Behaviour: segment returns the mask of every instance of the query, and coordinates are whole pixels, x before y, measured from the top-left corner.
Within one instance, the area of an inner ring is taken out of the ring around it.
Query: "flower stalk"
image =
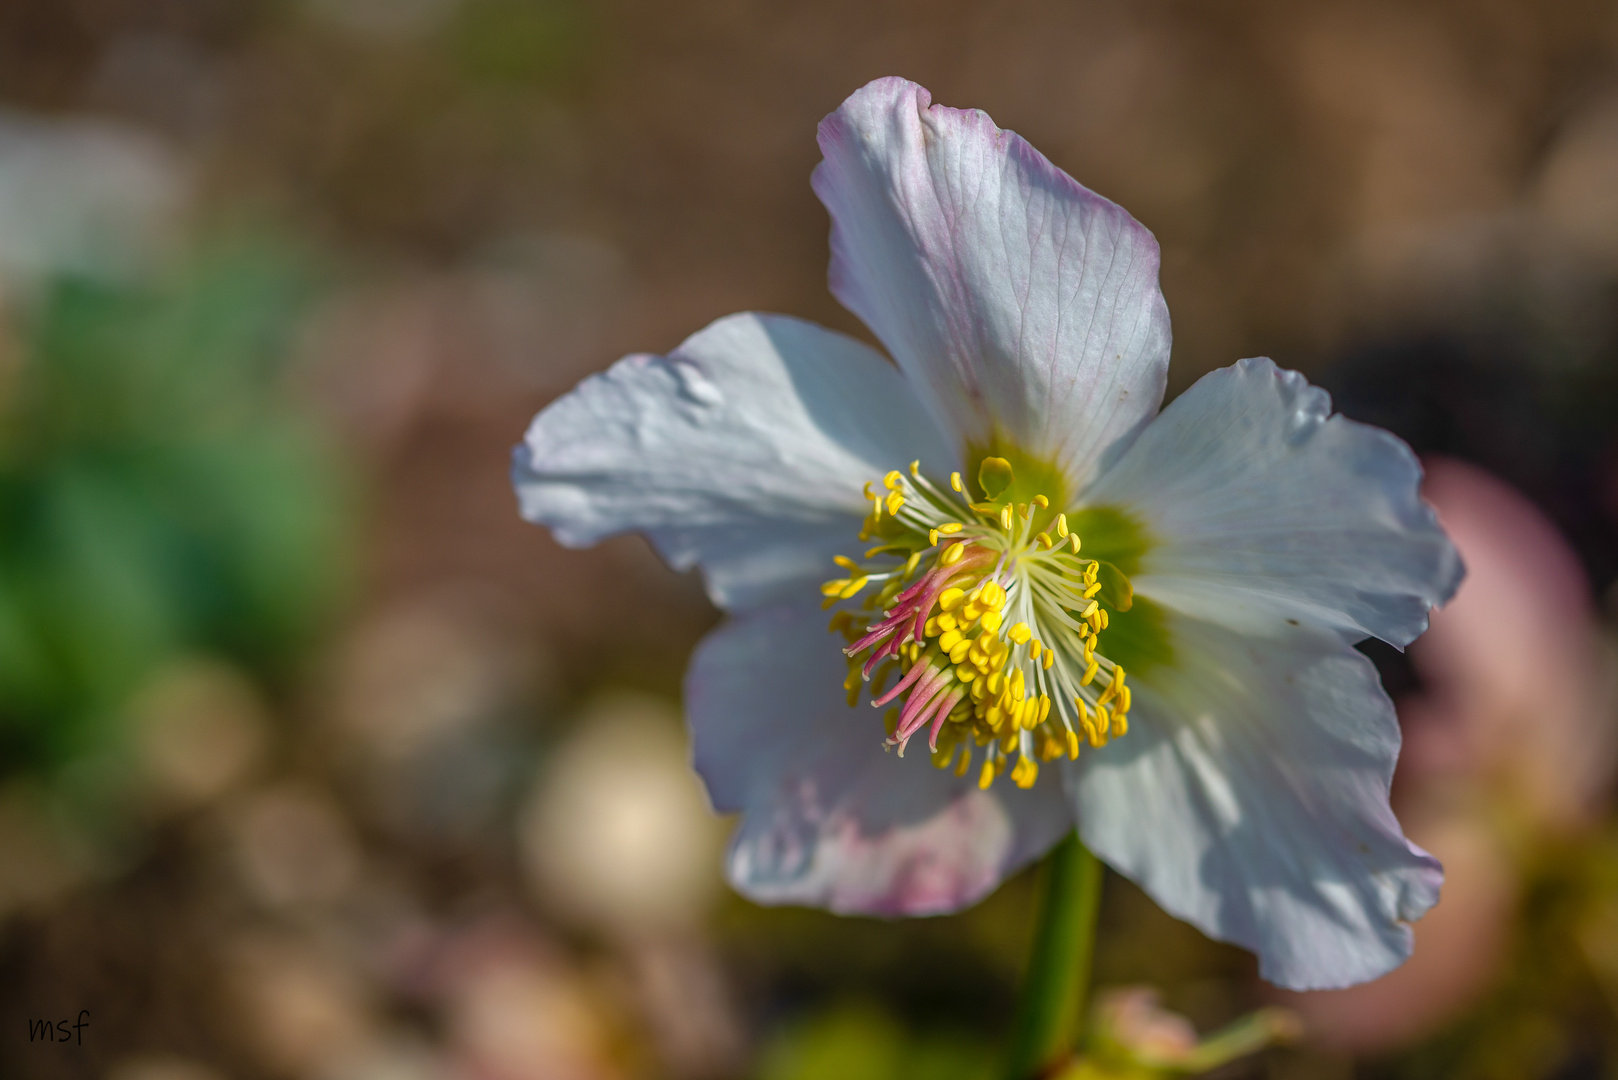
[[[1074,830],[1054,848],[1042,867],[1039,907],[1032,948],[1014,1026],[1007,1070],[1008,1080],[1032,1080],[1057,1068],[1070,1052],[1086,1008],[1104,872],[1101,862],[1085,847]]]

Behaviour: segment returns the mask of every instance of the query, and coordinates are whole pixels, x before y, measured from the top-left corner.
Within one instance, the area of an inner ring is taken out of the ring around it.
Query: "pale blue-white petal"
[[[1136,591],[1182,611],[1245,629],[1262,630],[1288,619],[1330,627],[1354,642],[1373,635],[1401,648],[1426,628],[1428,610],[1452,596],[1463,574],[1462,562],[1418,492],[1421,468],[1409,448],[1390,433],[1331,414],[1330,397],[1298,373],[1281,370],[1268,359],[1250,359],[1207,375],[1168,406],[1109,471],[1083,496],[1085,503],[1118,505],[1140,521],[1151,543],[1134,582]]]
[[[1077,487],[1133,437],[1161,404],[1170,349],[1169,315],[1158,284],[1159,248],[1152,234],[1121,208],[1078,184],[1015,133],[998,129],[985,113],[932,106],[927,90],[903,79],[885,78],[865,86],[822,122],[818,136],[824,159],[813,174],[813,187],[832,216],[830,285],[834,294],[872,329],[934,408],[965,440],[982,446],[997,436],[1062,464]]]
[[[1045,851],[1072,827],[1072,815],[1058,783],[1046,782],[1025,791],[1003,781],[988,792],[931,764],[924,737],[913,740],[905,759],[884,748],[882,713],[865,700],[848,707],[842,686],[846,670],[840,636],[826,632],[827,614],[817,609],[776,608],[748,613],[723,624],[700,645],[687,676],[686,701],[695,764],[718,811],[742,814],[728,857],[728,876],[738,890],[758,902],[812,905],[839,912],[895,916],[947,913],[977,901],[1008,875]]]
[[[1174,662],[1129,675],[1133,698],[1127,735],[1065,767],[1083,838],[1097,856],[1141,885],[1164,910],[1258,954],[1263,978],[1296,990],[1340,987],[1375,978],[1403,962],[1412,947],[1410,927],[1437,899],[1443,873],[1437,862],[1406,839],[1389,805],[1389,786],[1401,739],[1393,708],[1370,662],[1330,630],[1283,625],[1269,638],[1248,637],[1223,626],[1171,614],[1167,620]]]
[[[869,508],[862,487],[918,458],[937,472],[954,467],[948,443],[892,365],[864,344],[816,325],[788,317],[745,313],[718,320],[666,356],[633,355],[586,381],[538,414],[514,454],[513,479],[525,519],[550,526],[562,544],[584,547],[616,532],[647,532],[663,557],[680,570],[700,563],[714,603],[734,609],[817,596],[816,585],[834,572],[831,558],[856,546],[860,523]]]

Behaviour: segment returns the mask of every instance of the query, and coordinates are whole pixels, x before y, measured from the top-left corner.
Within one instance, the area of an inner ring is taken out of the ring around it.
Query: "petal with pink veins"
[[[984,446],[997,437],[1061,464],[1076,489],[1137,434],[1162,403],[1170,346],[1169,315],[1158,284],[1159,248],[1152,234],[1121,208],[1078,184],[1015,133],[999,129],[984,112],[931,105],[927,90],[903,79],[885,77],[859,90],[822,122],[818,137],[824,157],[811,182],[832,216],[830,289],[872,329],[937,415],[968,443]]]
[[[717,811],[742,813],[726,866],[734,887],[759,903],[815,905],[838,912],[894,916],[944,913],[970,905],[1061,838],[1074,823],[1058,783],[1045,783],[1025,791],[1003,782],[984,792],[972,780],[929,765],[924,744],[915,743],[905,760],[885,747],[881,713],[863,701],[851,709],[841,688],[847,666],[818,609],[776,609],[739,616],[712,633],[698,649],[687,678],[687,709],[694,742],[694,761]]]

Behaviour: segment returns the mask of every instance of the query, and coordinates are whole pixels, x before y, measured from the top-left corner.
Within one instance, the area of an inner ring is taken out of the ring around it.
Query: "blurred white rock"
[[[20,291],[54,275],[75,274],[117,279],[137,273],[161,257],[171,242],[190,187],[189,169],[160,140],[135,128],[104,121],[48,119],[0,109],[0,287]]]
[[[233,999],[233,1013],[246,1028],[241,1033],[263,1067],[276,1074],[311,1080],[322,1080],[337,1063],[357,1061],[381,1039],[374,1000],[364,980],[338,953],[321,943],[294,934],[275,932],[249,932],[229,944],[225,950],[226,989]]]
[[[270,720],[266,707],[251,681],[235,668],[215,660],[196,658],[167,665],[132,699],[129,712],[142,793],[158,811],[187,809],[218,797],[246,779],[262,760],[267,747]]]
[[[482,1080],[617,1080],[625,1074],[617,1058],[625,1033],[618,1027],[611,996],[536,928],[515,917],[492,914],[453,932],[440,942],[434,980],[453,1077]]]
[[[248,893],[267,908],[282,908],[335,903],[348,896],[360,878],[361,854],[345,817],[329,796],[316,790],[289,784],[249,795],[233,812],[236,864]]]
[[[566,917],[624,941],[653,937],[697,924],[719,892],[723,824],[712,812],[689,762],[685,734],[674,709],[656,698],[622,695],[599,700],[578,719],[573,735],[545,762],[517,823],[524,869],[537,893]]]

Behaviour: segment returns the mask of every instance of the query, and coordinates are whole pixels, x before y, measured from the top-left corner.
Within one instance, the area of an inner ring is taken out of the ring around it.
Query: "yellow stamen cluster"
[[[874,700],[896,671],[904,681],[905,706],[887,711],[889,739],[901,747],[915,735],[937,733],[934,763],[964,776],[972,767],[973,747],[985,748],[976,779],[987,788],[1017,753],[1011,779],[1024,788],[1036,782],[1039,762],[1078,756],[1083,741],[1097,748],[1126,733],[1131,694],[1121,669],[1096,651],[1109,617],[1101,602],[1100,562],[1078,556],[1082,545],[1063,514],[1049,515],[1050,499],[1039,494],[1026,504],[993,498],[1008,486],[1012,469],[1001,459],[992,459],[996,488],[984,482],[986,500],[968,503],[960,473],[951,474],[949,495],[924,479],[913,461],[908,479],[896,470],[865,490],[872,506],[860,539],[882,541],[865,553],[866,564],[838,556],[844,575],[821,586],[827,608],[852,599],[876,581],[881,587],[863,597],[861,614],[840,610],[831,623],[849,642],[850,666],[845,688],[852,706],[868,673]]]

